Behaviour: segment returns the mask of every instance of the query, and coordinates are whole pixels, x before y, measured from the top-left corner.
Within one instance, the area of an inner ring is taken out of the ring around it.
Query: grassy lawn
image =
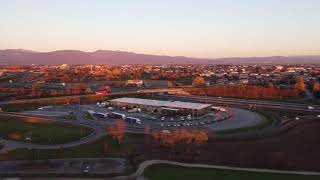
[[[18,112],[31,110],[35,110],[39,108],[40,107],[46,106],[44,105],[46,104],[36,103],[29,103],[25,104],[21,103],[16,103],[18,104],[6,104],[1,106],[4,111],[13,112]]]
[[[176,166],[171,165],[157,164],[159,165],[154,165],[146,169],[144,175],[150,180],[192,180],[196,179],[207,180],[215,180],[213,179],[222,180],[318,180],[320,177],[318,176],[310,176],[288,175],[283,175],[263,173],[257,173],[245,172],[225,170],[220,170],[200,168],[187,168]]]
[[[56,122],[42,121],[37,120],[39,119],[29,118],[25,118],[13,117],[2,115],[0,115],[0,134],[3,138],[21,141],[25,141],[25,137],[32,137],[31,142],[39,144],[60,144],[77,140],[88,135],[94,131],[89,128],[80,126],[76,126],[68,124]]]
[[[298,116],[312,115],[316,115],[315,113],[299,112],[294,111],[278,110],[269,110],[272,112],[275,114],[276,114],[284,119],[290,119],[294,118]]]
[[[0,154],[0,160],[29,160],[44,159],[77,158],[84,157],[82,158],[97,157],[120,157],[124,155],[129,152],[132,152],[136,144],[144,140],[143,135],[130,134],[125,136],[123,142],[120,144],[118,143],[109,136],[107,136],[95,142],[74,147],[70,148],[63,148],[52,150],[38,150],[18,149],[10,151],[8,154]],[[106,143],[108,147],[106,149]]]

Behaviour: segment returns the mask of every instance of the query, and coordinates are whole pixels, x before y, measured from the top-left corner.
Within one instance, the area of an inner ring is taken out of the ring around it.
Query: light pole
[[[80,110],[81,100],[81,96],[79,94],[79,112]]]

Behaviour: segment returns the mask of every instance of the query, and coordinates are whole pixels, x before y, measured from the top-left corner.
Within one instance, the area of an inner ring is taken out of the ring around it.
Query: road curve
[[[282,174],[287,175],[297,175],[316,176],[320,176],[320,172],[304,171],[293,171],[281,170],[265,169],[249,168],[231,167],[227,166],[211,165],[205,164],[185,163],[177,162],[173,161],[161,160],[148,160],[150,161],[145,161],[139,165],[138,169],[135,172],[128,176],[121,176],[114,179],[137,179],[140,177],[142,177],[144,172],[146,168],[152,165],[159,164],[164,164],[180,166],[184,167],[201,168],[217,169],[222,170],[243,171],[247,172],[262,173]]]

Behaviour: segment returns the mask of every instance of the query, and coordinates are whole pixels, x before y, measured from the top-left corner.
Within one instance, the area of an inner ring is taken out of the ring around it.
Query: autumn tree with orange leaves
[[[236,97],[257,98],[274,98],[291,97],[295,97],[299,96],[299,92],[298,90],[294,88],[290,88],[282,89],[273,87],[253,86],[239,86],[233,85],[235,86],[218,86],[202,88],[187,88],[183,89],[183,92],[194,95],[203,95],[207,94],[209,96],[221,96]]]
[[[301,76],[297,78],[296,81],[296,82],[295,86],[297,90],[301,92],[305,90],[305,87],[304,78]]]
[[[177,144],[189,144],[193,143],[198,144],[202,144],[208,141],[208,135],[206,132],[202,131],[198,131],[194,130],[192,131],[188,131],[184,129],[180,129],[182,130],[176,130],[172,132],[168,133],[158,132],[153,132],[152,135],[154,142],[158,143],[162,145],[172,147],[176,145]]]
[[[313,92],[320,92],[320,83],[319,82],[315,82],[313,85]]]
[[[198,87],[203,87],[205,84],[205,82],[204,78],[200,77],[196,77],[193,81],[193,83],[192,81],[193,86]]]
[[[320,97],[320,83],[319,82],[315,82],[313,85],[313,92],[316,97]]]
[[[125,124],[124,120],[117,120],[115,124],[112,126],[108,128],[107,127],[107,132],[113,139],[117,141],[118,144],[121,144],[123,139],[125,135]]]

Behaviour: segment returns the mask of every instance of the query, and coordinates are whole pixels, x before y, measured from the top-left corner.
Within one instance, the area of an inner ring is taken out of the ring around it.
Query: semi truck
[[[127,117],[125,118],[126,122],[128,122],[130,124],[141,124],[141,120],[138,118],[131,117]]]
[[[93,116],[97,118],[106,118],[106,114],[102,113],[95,112],[91,114],[93,115]]]
[[[113,118],[117,118],[124,119],[127,117],[123,114],[115,112],[111,112],[110,114],[109,112],[109,117]]]

